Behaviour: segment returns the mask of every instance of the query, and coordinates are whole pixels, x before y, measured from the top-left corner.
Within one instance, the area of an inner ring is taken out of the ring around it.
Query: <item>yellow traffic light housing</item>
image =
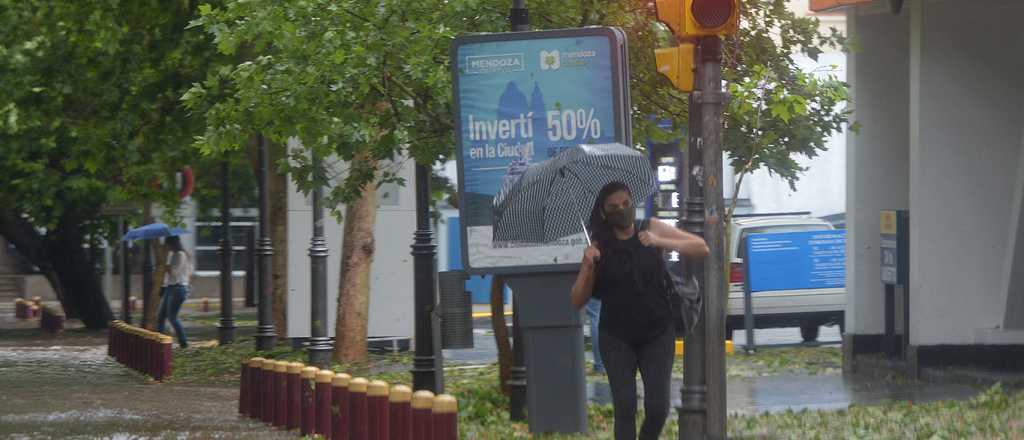
[[[658,20],[668,26],[673,33],[678,36],[682,36],[685,31],[685,16],[683,6],[683,0],[656,0],[655,6]]]
[[[739,0],[685,0],[684,7],[682,13],[684,19],[683,34],[690,36],[728,35],[736,32],[740,15]]]
[[[690,92],[694,90],[694,43],[683,43],[675,47],[655,49],[655,53],[657,69],[659,73],[669,78],[676,89],[686,92]]]

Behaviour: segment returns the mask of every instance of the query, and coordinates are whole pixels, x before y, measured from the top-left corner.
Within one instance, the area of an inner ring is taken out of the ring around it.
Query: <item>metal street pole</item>
[[[705,367],[707,390],[707,438],[724,439],[726,435],[725,354],[724,350],[725,336],[725,309],[727,294],[725,279],[724,219],[725,215],[722,184],[722,155],[723,109],[727,96],[722,90],[722,62],[721,38],[717,36],[701,38],[700,63],[702,72],[701,79],[701,121],[704,149],[705,189],[706,193],[704,237],[710,251],[705,266],[705,277],[706,307],[705,314],[706,348]]]
[[[130,256],[129,254],[130,250],[128,241],[121,240],[121,262],[120,267],[122,286],[122,321],[131,325],[132,322],[130,310],[130,291],[131,279]],[[122,216],[119,222],[121,230],[118,234],[122,237],[126,234],[129,228],[128,220]]]
[[[527,419],[526,408],[526,402],[527,374],[525,365],[524,348],[523,344],[525,339],[522,334],[520,323],[519,302],[513,293],[513,332],[512,337],[513,341],[513,357],[508,384],[510,391],[510,419],[516,421],[522,421]],[[529,15],[525,0],[513,0],[513,5],[510,11],[511,30],[515,32],[530,31]],[[504,319],[503,315],[497,319]]]
[[[143,240],[143,260],[142,264],[143,286],[142,292],[143,303],[141,325],[145,328],[150,325],[147,312],[150,310],[151,304],[150,295],[152,291],[154,280],[154,264],[152,252],[151,240]]]
[[[273,298],[272,273],[272,258],[274,251],[269,235],[270,226],[268,221],[269,213],[268,188],[269,147],[267,139],[261,133],[258,137],[258,169],[259,228],[260,238],[257,244],[257,252],[259,256],[259,279],[258,322],[256,338],[256,349],[262,351],[270,350],[275,346],[277,336],[272,320],[272,302]]]
[[[245,286],[245,307],[255,307],[257,302],[256,296],[257,294],[256,286],[257,274],[256,254],[255,250],[256,246],[256,232],[255,228],[248,228],[246,236],[246,256],[245,263],[246,267]]]
[[[312,195],[313,233],[309,250],[311,273],[311,336],[308,351],[308,358],[310,364],[319,368],[325,368],[329,367],[333,348],[327,332],[327,266],[328,250],[324,234],[324,216],[322,204],[322,187],[318,184],[315,188]],[[320,173],[321,161],[314,153],[313,161],[318,179]]]
[[[705,330],[706,308],[699,321],[690,334],[685,337],[683,362],[684,370],[683,386],[680,391],[681,404],[678,410],[679,439],[703,439],[707,430],[706,420],[707,400],[705,361],[706,334]],[[684,158],[684,165],[683,169],[687,176],[683,215],[680,221],[686,231],[704,237],[704,208],[705,202],[704,179],[704,140],[702,136],[701,106],[695,92],[690,94],[688,101],[688,148]],[[698,277],[702,298],[707,298],[704,261],[700,259],[686,259],[686,273]],[[695,74],[695,89],[701,86],[701,70],[698,64]],[[695,46],[695,56],[699,57],[700,45]]]
[[[233,251],[231,242],[230,229],[231,216],[230,211],[229,166],[229,161],[225,158],[221,164],[221,234],[219,254],[220,258],[220,318],[218,326],[219,344],[226,345],[234,342],[235,325],[232,311],[232,255]]]
[[[412,372],[414,390],[428,390],[437,394],[443,392],[443,374],[441,353],[438,340],[434,338],[434,329],[437,325],[435,315],[436,296],[435,291],[435,265],[436,247],[433,243],[429,211],[430,206],[429,177],[428,165],[417,164],[415,170],[416,206],[416,215],[417,229],[414,234],[414,242],[411,253],[414,258],[414,288],[415,350]]]

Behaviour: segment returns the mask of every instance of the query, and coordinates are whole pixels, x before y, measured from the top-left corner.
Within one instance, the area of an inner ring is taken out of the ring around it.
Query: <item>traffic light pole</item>
[[[717,36],[701,37],[697,50],[695,90],[689,97],[689,138],[688,153],[685,158],[688,178],[684,217],[682,223],[687,231],[702,236],[711,251],[705,261],[688,261],[688,273],[704,275],[701,285],[705,306],[701,320],[685,341],[684,367],[685,371],[679,411],[679,439],[724,439],[726,434],[724,326],[726,294],[724,275],[724,205],[722,185],[722,116],[726,95],[721,88],[721,39]]]
[[[706,431],[706,398],[705,349],[706,345],[705,332],[706,317],[702,314],[700,320],[691,332],[685,337],[684,370],[683,386],[680,391],[681,404],[678,409],[679,439],[704,439]],[[688,149],[684,159],[687,180],[686,185],[687,192],[684,201],[683,218],[679,221],[686,231],[699,236],[704,236],[704,215],[703,148],[701,106],[695,93],[691,93],[688,100]],[[687,259],[686,273],[699,277],[702,297],[706,298],[703,259]],[[700,88],[701,70],[698,66],[695,75],[695,85]],[[700,50],[699,45],[695,50],[699,54]]]
[[[706,303],[704,325],[705,334],[706,412],[706,439],[725,439],[726,433],[725,368],[725,309],[727,294],[725,278],[724,219],[725,215],[722,183],[722,162],[723,110],[727,97],[722,91],[722,40],[719,36],[701,37],[700,64],[700,77],[701,131],[704,149],[703,162],[705,171],[704,178],[705,199],[704,238],[711,253],[705,261],[705,299]]]

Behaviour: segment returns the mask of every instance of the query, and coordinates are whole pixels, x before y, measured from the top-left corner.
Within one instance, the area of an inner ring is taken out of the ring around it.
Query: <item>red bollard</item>
[[[333,371],[324,369],[318,372],[316,376],[316,386],[315,390],[316,396],[316,411],[314,433],[321,435],[327,439],[331,438],[332,426],[331,408],[332,402],[332,383],[335,375]]]
[[[116,332],[116,326],[121,321],[113,320],[108,323],[108,348],[107,353],[108,357],[113,357],[115,352],[115,347],[114,343]]]
[[[408,386],[402,385],[396,385],[390,390],[389,405],[389,421],[390,429],[389,440],[412,440],[412,412],[411,405],[412,391]]]
[[[305,366],[301,363],[295,362],[288,365],[286,383],[287,381],[287,395],[288,405],[286,426],[289,431],[300,428],[301,408],[301,371]]]
[[[152,333],[144,329],[143,330],[140,336],[142,347],[140,371],[145,374],[151,377],[155,376],[154,365],[156,364],[157,358],[156,360],[157,351],[154,347]]]
[[[288,415],[287,370],[290,362],[282,361],[278,361],[275,366],[275,403],[274,426],[281,428],[286,428]]]
[[[413,394],[411,405],[412,409],[413,440],[433,440],[434,436],[433,417],[432,411],[433,407],[433,402],[435,398],[432,392],[425,390],[420,390]]]
[[[240,415],[248,415],[248,402],[249,368],[248,362],[250,361],[244,359],[240,361],[239,401],[238,411]]]
[[[348,388],[351,380],[351,376],[344,373],[337,373],[332,381],[332,436],[332,440],[349,440],[349,392]]]
[[[201,311],[204,312],[209,312],[210,310],[209,299],[207,298],[203,298],[201,302]]]
[[[276,361],[270,360],[263,362],[261,380],[261,385],[263,389],[262,400],[262,406],[261,421],[268,424],[272,424],[275,419],[275,411],[276,407],[275,403],[276,395],[274,384]]]
[[[319,369],[315,367],[306,367],[301,370],[300,375],[301,382],[300,386],[302,403],[301,402],[300,433],[304,436],[309,436],[313,435],[316,416],[315,386],[316,387],[315,379]]]
[[[349,400],[350,404],[349,413],[349,440],[368,440],[368,422],[367,411],[368,413],[367,399],[368,381],[364,378],[354,378],[349,385]]]
[[[369,383],[367,391],[367,411],[368,440],[389,440],[389,410],[388,406],[389,386],[386,382],[375,380]]]
[[[247,405],[249,410],[248,414],[252,419],[260,420],[262,416],[262,364],[267,360],[258,356],[249,360],[249,384],[248,403]]]
[[[124,345],[124,326],[127,324],[120,322],[115,325],[114,340],[115,349],[114,350],[114,357],[117,362],[123,365]]]
[[[172,350],[173,340],[170,336],[164,335],[159,335],[159,354],[158,358],[159,362],[157,368],[157,380],[162,381],[171,375],[172,371]]]
[[[457,401],[453,396],[446,394],[442,394],[435,397],[432,410],[434,422],[434,440],[458,440],[457,417]]]

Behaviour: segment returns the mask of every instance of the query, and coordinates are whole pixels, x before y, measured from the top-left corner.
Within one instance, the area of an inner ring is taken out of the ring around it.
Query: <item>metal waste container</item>
[[[440,308],[442,349],[464,349],[473,348],[472,296],[465,288],[465,283],[468,278],[467,273],[460,271],[445,271],[438,273],[438,277],[440,300]]]

